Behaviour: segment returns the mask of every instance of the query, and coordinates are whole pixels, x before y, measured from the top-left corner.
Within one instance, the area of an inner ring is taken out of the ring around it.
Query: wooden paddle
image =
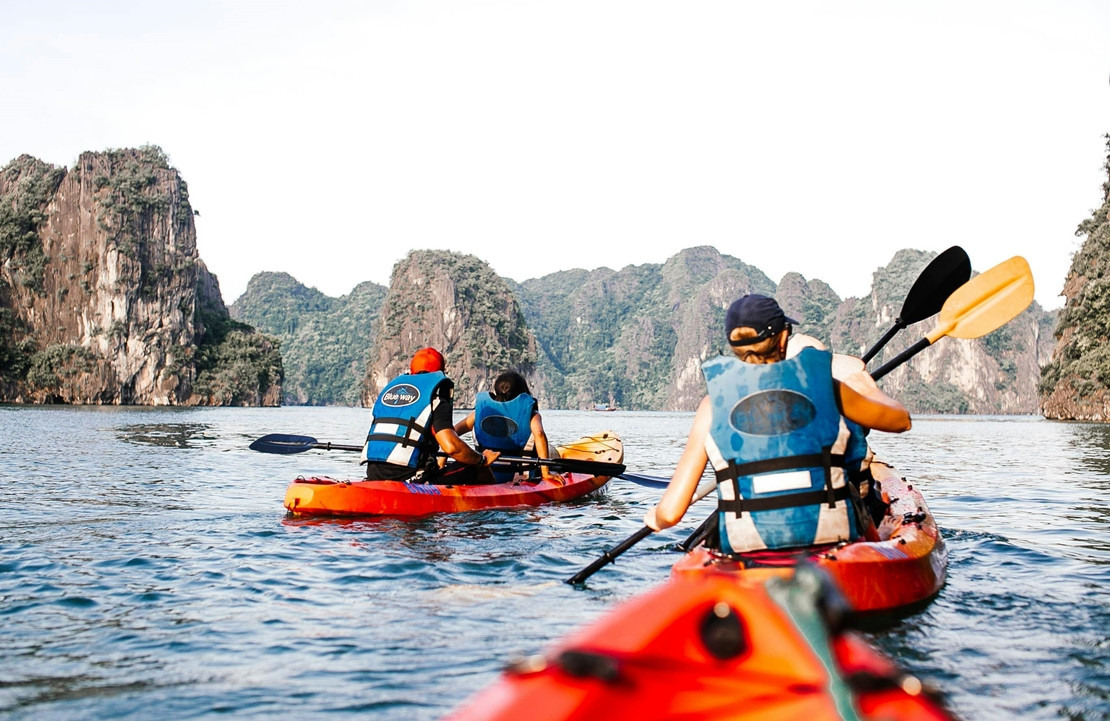
[[[538,466],[545,465],[551,468],[569,472],[588,473],[593,475],[615,477],[624,473],[626,468],[624,464],[574,459],[544,459],[524,457],[514,457],[501,455],[493,464],[509,465]],[[360,452],[364,447],[321,442],[313,437],[281,434],[269,434],[258,439],[251,443],[249,448],[257,452],[280,454],[293,454],[315,449]]]
[[[966,252],[958,246],[952,246],[934,258],[925,268],[914,283],[905,299],[899,315],[892,326],[883,337],[861,357],[864,365],[879,352],[901,329],[921,321],[939,312],[947,299],[971,278],[971,264]]]
[[[938,328],[871,375],[877,380],[945,335],[960,338],[976,338],[996,330],[1014,318],[1027,308],[1033,300],[1034,286],[1031,270],[1023,257],[1016,256],[973,278],[951,294],[943,304]],[[579,584],[644,538],[652,534],[653,530],[646,525],[578,573],[565,581],[570,584]],[[703,492],[700,484],[693,500],[708,494],[714,486]]]

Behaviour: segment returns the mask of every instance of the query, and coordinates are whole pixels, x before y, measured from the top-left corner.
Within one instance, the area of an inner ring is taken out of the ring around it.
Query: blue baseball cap
[[[778,303],[774,299],[758,294],[749,294],[733,302],[728,309],[726,316],[726,336],[731,336],[732,330],[739,327],[750,328],[759,332],[755,337],[735,341],[730,338],[728,343],[735,347],[755,344],[780,332],[789,325],[797,324],[797,321],[785,315]]]

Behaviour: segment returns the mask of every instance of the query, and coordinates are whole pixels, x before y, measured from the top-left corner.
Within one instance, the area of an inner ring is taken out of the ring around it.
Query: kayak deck
[[[611,478],[575,472],[562,474],[563,481],[545,480],[515,480],[509,483],[474,485],[440,485],[378,480],[337,480],[325,477],[299,478],[293,481],[286,490],[284,507],[293,515],[326,516],[380,515],[413,517],[440,513],[459,512],[524,505],[532,506],[575,499],[602,488]],[[561,458],[618,463],[623,462],[623,443],[614,431],[605,431],[557,448]]]
[[[808,580],[729,578],[717,574],[676,576],[663,585],[620,605],[549,652],[512,663],[501,678],[447,718],[453,721],[528,719],[535,721],[646,721],[666,719],[754,721],[758,719],[813,721],[851,718],[898,721],[951,718],[923,691],[920,681],[902,674],[896,666],[851,632],[834,632],[820,609],[838,607],[827,595],[805,595],[820,573],[807,568]]]
[[[920,492],[888,465],[878,462],[872,465],[872,473],[881,486],[883,495],[890,503],[886,519],[898,528],[886,539],[873,538],[847,543],[810,548],[759,551],[731,556],[722,555],[703,546],[696,547],[672,567],[673,575],[721,574],[749,576],[756,580],[789,574],[791,568],[803,562],[810,562],[822,568],[837,584],[856,612],[884,612],[904,609],[926,602],[939,592],[945,581],[947,550],[933,517]]]

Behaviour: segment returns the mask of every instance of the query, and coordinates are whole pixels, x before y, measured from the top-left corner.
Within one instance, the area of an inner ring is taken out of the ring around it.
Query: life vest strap
[[[718,499],[718,511],[735,513],[738,518],[742,516],[743,512],[754,512],[776,510],[787,508],[815,505],[830,501],[832,505],[850,496],[849,488],[847,484],[830,492],[826,489],[814,490],[768,497],[747,499],[741,498],[732,500]]]
[[[735,513],[738,519],[744,511],[754,512],[820,504],[825,501],[830,509],[849,495],[848,483],[839,488],[833,488],[831,472],[833,466],[844,467],[845,459],[844,454],[833,454],[830,447],[824,447],[821,453],[777,458],[739,464],[730,459],[726,468],[716,472],[717,483],[732,482],[735,500],[719,499],[718,508],[722,511]],[[825,480],[824,489],[753,499],[742,499],[739,483],[739,478],[787,470],[815,468],[823,468]]]
[[[421,445],[420,440],[414,440],[409,436],[415,431],[419,438],[423,438],[428,429],[410,418],[375,418],[370,432],[367,437],[367,441],[383,441],[397,443],[403,446],[409,446],[416,447]],[[395,433],[375,433],[373,429],[381,424],[390,424],[402,426],[406,429],[404,433],[399,435]]]
[[[822,453],[771,459],[740,464],[736,464],[733,460],[729,460],[727,468],[715,472],[718,483],[738,479],[742,477],[795,469],[819,467],[824,467],[827,473],[832,466],[843,466],[845,459],[844,454],[833,454],[827,449]]]

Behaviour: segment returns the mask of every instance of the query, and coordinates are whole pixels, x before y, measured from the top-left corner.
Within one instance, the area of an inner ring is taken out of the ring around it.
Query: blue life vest
[[[476,399],[474,427],[473,431],[478,444],[485,448],[518,455],[525,447],[531,435],[530,423],[536,404],[535,398],[526,393],[522,393],[512,400],[504,402],[495,401],[489,393],[479,393]]]
[[[830,353],[807,347],[793,358],[770,364],[747,364],[733,357],[718,357],[703,364],[713,416],[705,447],[718,481],[721,551],[732,553],[761,549],[806,546],[852,540],[859,535],[844,469],[851,433],[843,423],[835,399]]]
[[[474,429],[475,440],[481,448],[491,449],[510,455],[521,455],[531,435],[530,423],[536,404],[535,398],[526,393],[522,393],[512,400],[504,402],[495,401],[489,393],[479,393],[476,399]],[[521,467],[507,466],[496,466],[491,469],[494,476],[499,482],[505,483],[513,481],[517,472],[528,470]]]
[[[433,398],[441,384],[451,383],[442,372],[427,372],[415,374],[404,374],[391,381],[379,395],[373,407],[373,419],[362,454],[364,461],[387,463],[415,468],[422,467],[429,459],[434,436],[429,427]]]

